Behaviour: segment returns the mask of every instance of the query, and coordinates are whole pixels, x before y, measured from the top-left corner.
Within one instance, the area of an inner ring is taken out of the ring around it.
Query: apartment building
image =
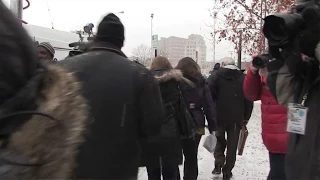
[[[183,38],[172,36],[165,38],[162,37],[159,41],[158,44],[159,55],[162,55],[168,57],[173,66],[177,66],[176,65],[181,58],[186,57],[190,57],[199,62],[200,67],[205,66],[206,62],[206,47],[204,39],[201,35],[191,34],[187,38]]]

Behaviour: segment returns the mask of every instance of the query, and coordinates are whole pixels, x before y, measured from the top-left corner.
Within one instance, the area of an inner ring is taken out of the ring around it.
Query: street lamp
[[[124,14],[125,11],[118,11],[120,12],[116,12],[115,14]]]

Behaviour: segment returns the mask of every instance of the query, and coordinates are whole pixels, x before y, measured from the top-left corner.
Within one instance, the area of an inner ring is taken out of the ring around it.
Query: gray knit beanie
[[[55,51],[53,46],[48,42],[43,42],[39,44],[38,47],[42,47],[46,49],[47,51],[48,49],[48,51],[54,58]]]

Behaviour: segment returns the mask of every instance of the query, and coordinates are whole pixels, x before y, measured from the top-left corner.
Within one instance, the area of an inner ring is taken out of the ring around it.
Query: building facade
[[[184,57],[190,57],[197,61],[201,68],[202,69],[206,64],[206,47],[204,38],[200,35],[192,34],[187,38],[183,38],[172,36],[171,36],[167,38],[161,38],[158,43],[158,51],[159,51],[158,55],[161,55],[166,57],[169,58],[169,59],[173,66],[177,65],[178,61]]]

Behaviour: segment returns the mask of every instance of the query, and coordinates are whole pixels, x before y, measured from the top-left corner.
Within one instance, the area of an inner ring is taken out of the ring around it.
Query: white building
[[[201,68],[205,68],[204,67],[206,63],[206,47],[204,39],[201,35],[191,34],[187,38],[183,38],[171,36],[167,38],[161,38],[158,43],[159,56],[160,55],[162,55],[168,57],[173,66],[177,65],[178,61],[184,57],[190,57],[197,61]]]

